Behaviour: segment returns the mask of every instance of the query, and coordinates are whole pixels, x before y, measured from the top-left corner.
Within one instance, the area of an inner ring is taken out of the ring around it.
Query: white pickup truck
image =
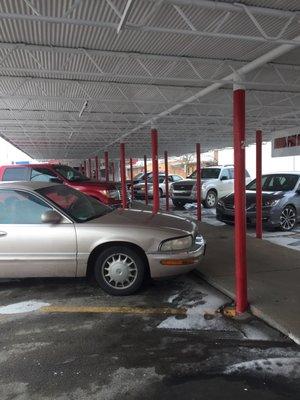
[[[218,199],[219,198],[231,193],[234,191],[234,167],[231,165],[220,166],[206,167],[201,169],[201,176],[202,190],[201,192],[202,202],[205,208],[211,208],[215,207]],[[180,208],[189,203],[194,203],[196,200],[196,170],[187,179],[172,184],[170,190],[170,195],[175,207]],[[246,171],[246,184],[250,182],[251,178],[247,170]]]

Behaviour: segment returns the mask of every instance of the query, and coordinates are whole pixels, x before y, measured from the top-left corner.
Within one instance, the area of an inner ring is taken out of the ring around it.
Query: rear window
[[[3,176],[3,181],[24,181],[28,180],[28,168],[26,167],[17,167],[15,168],[7,168],[4,173]]]

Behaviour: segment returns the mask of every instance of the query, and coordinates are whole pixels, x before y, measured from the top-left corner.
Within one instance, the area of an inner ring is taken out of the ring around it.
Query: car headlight
[[[160,251],[165,252],[172,251],[185,250],[189,249],[192,245],[193,241],[193,239],[191,235],[187,235],[189,236],[179,237],[181,238],[168,239],[164,241],[160,244]]]
[[[223,200],[218,200],[217,205],[217,206],[224,207],[225,204]]]
[[[268,200],[264,202],[263,203],[263,207],[273,207],[277,205],[279,203],[280,199],[275,199],[273,200]]]

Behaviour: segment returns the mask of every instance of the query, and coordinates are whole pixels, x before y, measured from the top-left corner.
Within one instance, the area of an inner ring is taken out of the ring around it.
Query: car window
[[[227,169],[223,169],[221,175],[220,174],[220,179],[222,179],[223,177],[227,177],[225,178],[230,179],[229,170]]]
[[[38,197],[30,193],[16,190],[4,190],[0,189],[0,224],[38,224],[42,223],[41,218],[42,214],[46,211],[54,209]]]
[[[78,171],[77,172],[74,168],[64,165],[54,165],[53,167],[60,175],[66,179],[71,182],[78,182],[89,181],[90,179],[83,175]]]
[[[159,183],[163,183],[165,179],[165,176],[161,175],[159,175],[158,179]],[[153,183],[153,177],[151,176],[152,177],[147,179],[147,180],[149,183]]]
[[[65,185],[53,185],[48,187],[42,188],[37,190],[37,192],[44,196],[55,204],[68,215],[72,218],[77,222],[84,222],[100,217],[109,213],[113,211],[111,208],[103,204],[97,200],[79,191],[69,187]]]
[[[265,191],[271,191],[275,192],[280,191],[288,191],[293,190],[295,186],[298,181],[299,177],[298,175],[290,174],[273,174],[271,175],[264,175],[262,178],[262,190]],[[247,186],[247,190],[256,190],[256,180],[251,181]]]
[[[229,171],[229,173],[230,179],[234,179],[234,168],[230,168]],[[250,175],[248,171],[246,169],[245,171],[245,177],[248,177],[246,178],[250,177]]]
[[[55,173],[49,169],[45,168],[42,168],[36,167],[34,168],[33,169],[32,167],[30,180],[33,181],[49,182],[53,182],[56,180],[54,179],[59,179]]]
[[[28,168],[26,167],[15,167],[13,168],[7,168],[4,173],[3,176],[3,181],[24,181],[28,180]]]
[[[182,177],[177,175],[173,175],[173,179],[175,182],[178,181],[182,180]]]

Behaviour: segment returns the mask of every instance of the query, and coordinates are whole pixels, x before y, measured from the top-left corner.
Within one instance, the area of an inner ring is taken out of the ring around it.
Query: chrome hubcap
[[[116,289],[122,289],[130,287],[136,280],[138,271],[135,263],[133,259],[127,255],[121,253],[117,253],[108,257],[105,261],[103,265],[102,273],[105,280],[108,285]]]
[[[207,204],[212,207],[213,206],[215,205],[216,201],[216,197],[214,193],[209,193],[207,197]]]
[[[281,227],[285,230],[289,230],[293,228],[295,224],[296,220],[296,216],[295,211],[291,208],[285,208],[282,212],[281,216],[280,217],[280,221]]]

